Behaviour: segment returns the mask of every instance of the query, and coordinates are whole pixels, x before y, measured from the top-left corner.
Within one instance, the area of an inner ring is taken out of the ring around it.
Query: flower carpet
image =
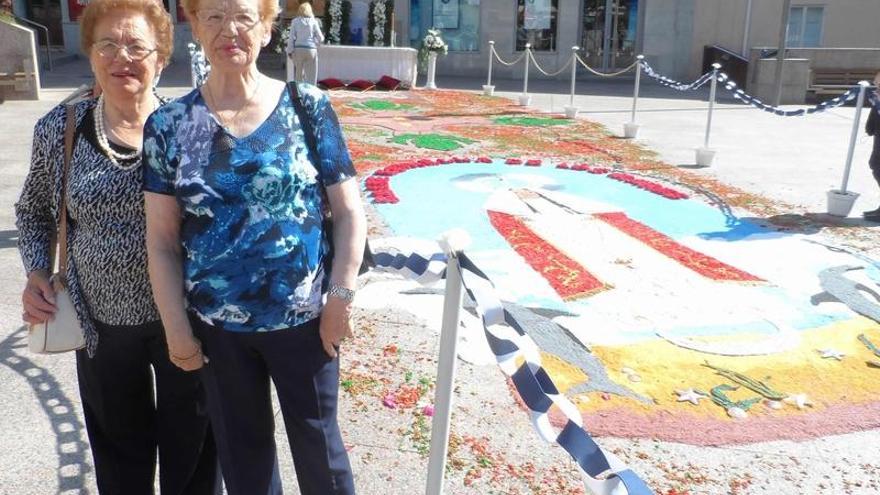
[[[693,445],[734,445],[775,440],[804,440],[880,427],[880,337],[878,291],[880,264],[851,246],[867,238],[824,218],[787,217],[787,206],[660,161],[651,151],[612,135],[597,123],[526,111],[505,99],[453,91],[413,91],[365,95],[332,94],[371,210],[371,238],[397,237],[433,240],[451,228],[464,228],[473,240],[467,254],[489,275],[505,302],[527,311],[548,330],[541,348],[544,364],[557,386],[578,405],[590,433],[631,438],[659,439]],[[407,408],[425,416],[425,386],[413,377],[394,386],[372,383],[367,375],[352,377],[349,388],[387,407]],[[439,314],[407,299],[420,288],[372,277],[366,292],[383,293],[384,303],[428,320]],[[459,355],[475,363],[492,361],[467,348]],[[472,438],[456,437],[456,448],[475,449]],[[416,422],[408,434],[415,438],[425,433]]]

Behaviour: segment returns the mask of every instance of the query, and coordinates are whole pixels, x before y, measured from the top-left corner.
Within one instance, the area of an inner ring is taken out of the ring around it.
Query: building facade
[[[438,61],[438,71],[442,74],[485,76],[489,55],[489,42],[494,40],[497,53],[504,61],[518,58],[527,42],[531,45],[536,61],[547,70],[554,70],[567,62],[574,48],[593,68],[608,71],[628,66],[637,54],[643,54],[657,70],[671,77],[685,79],[694,77],[702,71],[704,46],[716,45],[749,59],[753,48],[776,47],[784,0],[394,0],[394,43],[398,46],[418,46],[428,27],[440,28],[450,48],[449,54]],[[788,25],[788,46],[803,48],[857,48],[865,50],[880,50],[880,30],[876,27],[880,14],[880,0],[794,0]],[[14,0],[15,14],[48,25],[53,45],[62,45],[68,53],[79,53],[79,16],[88,0]],[[192,37],[177,0],[162,0],[176,22],[175,58],[187,57],[186,45]],[[350,0],[354,42],[364,44],[368,0]],[[521,77],[521,66],[509,68],[495,63],[495,74],[499,77]],[[289,18],[299,0],[278,0]],[[314,0],[317,15],[323,14],[325,0]],[[864,61],[856,60],[850,63],[869,65],[875,59],[868,57]]]

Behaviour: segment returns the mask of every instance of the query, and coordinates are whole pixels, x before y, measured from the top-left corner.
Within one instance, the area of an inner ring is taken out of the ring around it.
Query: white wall
[[[672,78],[686,78],[690,73],[690,69],[693,47],[695,12],[695,4],[697,0],[646,0],[644,5],[645,13],[645,25],[643,35],[642,53],[646,56],[646,60],[659,72]],[[702,3],[707,0],[698,0]]]

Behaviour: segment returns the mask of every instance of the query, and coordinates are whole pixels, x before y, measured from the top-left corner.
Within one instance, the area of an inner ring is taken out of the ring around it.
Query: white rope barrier
[[[497,61],[503,65],[508,66],[512,66],[518,64],[526,55],[528,51],[525,51],[518,57],[512,62],[506,62],[500,57],[494,47],[494,42],[493,42],[490,49],[491,49],[492,53]]]
[[[551,73],[542,68],[538,62],[530,51],[530,58],[531,60],[539,71],[546,76],[551,77],[557,76],[563,72],[568,69],[573,62],[573,57],[570,57],[566,63],[558,70]],[[576,55],[573,56],[576,57]]]
[[[611,73],[606,73],[600,72],[596,70],[591,67],[579,56],[575,55],[575,56],[580,64],[591,73],[600,77],[606,77],[610,78],[619,76],[628,72],[634,68],[639,64],[638,60],[629,66],[619,71]]]

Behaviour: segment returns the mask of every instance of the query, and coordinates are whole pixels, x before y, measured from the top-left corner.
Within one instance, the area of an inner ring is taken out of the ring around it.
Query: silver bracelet
[[[329,288],[327,293],[329,298],[331,296],[342,300],[350,303],[354,301],[355,291],[351,289],[335,284],[331,284]]]

